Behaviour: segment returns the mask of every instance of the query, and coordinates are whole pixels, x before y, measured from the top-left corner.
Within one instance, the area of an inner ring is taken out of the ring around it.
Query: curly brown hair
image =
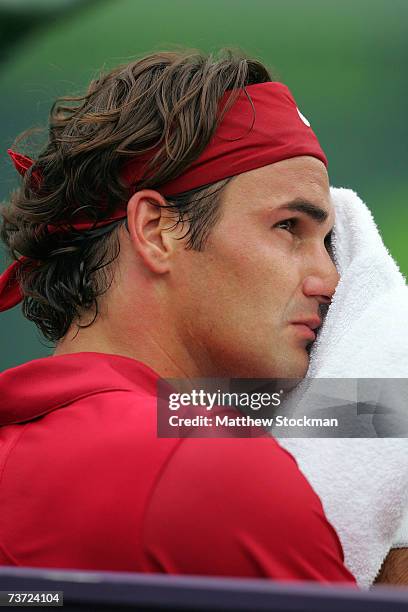
[[[133,190],[155,189],[180,175],[205,149],[222,118],[218,116],[218,102],[227,90],[239,90],[248,85],[271,81],[270,71],[259,61],[247,58],[242,52],[225,49],[216,55],[192,51],[158,52],[113,69],[91,82],[85,95],[58,98],[50,109],[47,143],[2,210],[1,238],[13,259],[24,256],[37,265],[24,265],[19,279],[24,297],[22,306],[24,316],[35,323],[46,339],[56,342],[64,337],[74,321],[80,329],[81,315],[94,307],[95,313],[91,325],[98,315],[98,298],[108,290],[113,278],[113,263],[120,251],[118,232],[126,219],[84,231],[75,230],[71,225],[79,213],[96,222],[109,218],[119,203],[127,202],[131,193],[120,172],[125,162],[149,151],[156,151],[149,166],[149,170]],[[218,220],[220,196],[229,179],[167,198],[166,206],[175,216],[175,223],[187,223],[186,248],[202,250],[210,230]],[[64,226],[64,232],[48,232],[47,224]],[[30,179],[39,172],[42,178],[40,188]],[[29,129],[17,139],[16,144],[33,132]],[[224,111],[234,102],[232,98]]]

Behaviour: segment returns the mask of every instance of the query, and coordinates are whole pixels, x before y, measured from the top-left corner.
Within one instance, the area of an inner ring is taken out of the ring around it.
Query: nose
[[[328,252],[325,250],[320,253],[315,255],[313,262],[308,268],[305,275],[302,288],[305,296],[310,297],[314,297],[318,299],[319,304],[330,304],[336,288],[340,279],[340,277],[336,267]]]

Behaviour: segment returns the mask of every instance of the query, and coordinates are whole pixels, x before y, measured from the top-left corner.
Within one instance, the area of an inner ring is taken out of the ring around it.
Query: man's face
[[[294,323],[315,318],[314,327],[318,324],[319,306],[329,301],[340,278],[328,251],[329,234],[334,224],[334,212],[330,198],[328,175],[322,162],[308,155],[286,160],[239,175],[227,185],[221,204],[221,218],[211,231],[203,251],[199,252],[180,248],[176,255],[172,286],[175,323],[180,339],[188,349],[202,376],[249,377],[305,377],[309,361],[308,347],[313,340],[313,334],[307,326]],[[319,219],[307,203],[323,209]],[[302,212],[293,208],[306,202]],[[291,202],[292,209],[285,208]]]

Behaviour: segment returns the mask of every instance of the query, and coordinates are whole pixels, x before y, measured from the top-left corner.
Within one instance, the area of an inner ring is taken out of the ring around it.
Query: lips
[[[321,320],[320,318],[316,316],[317,317],[313,317],[302,319],[297,320],[292,322],[293,324],[298,325],[303,325],[307,326],[310,330],[314,330],[321,326]]]
[[[295,329],[304,337],[315,341],[316,335],[315,331],[321,325],[321,321],[319,317],[311,317],[291,322]]]
[[[312,340],[315,340],[316,336],[315,332],[309,327],[306,325],[298,323],[292,323],[293,327],[305,338],[308,338]]]

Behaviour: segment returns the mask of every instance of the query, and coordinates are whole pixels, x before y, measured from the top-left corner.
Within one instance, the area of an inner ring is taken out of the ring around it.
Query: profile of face
[[[320,306],[329,303],[340,278],[330,255],[330,235],[334,222],[334,211],[330,196],[328,175],[323,163],[312,156],[300,156],[275,163],[234,177],[225,188],[221,203],[221,217],[211,231],[202,252],[178,248],[174,258],[171,279],[168,288],[171,295],[172,312],[180,341],[184,343],[203,376],[290,378],[304,377],[308,368],[310,345],[316,335],[312,328],[319,328]]]

